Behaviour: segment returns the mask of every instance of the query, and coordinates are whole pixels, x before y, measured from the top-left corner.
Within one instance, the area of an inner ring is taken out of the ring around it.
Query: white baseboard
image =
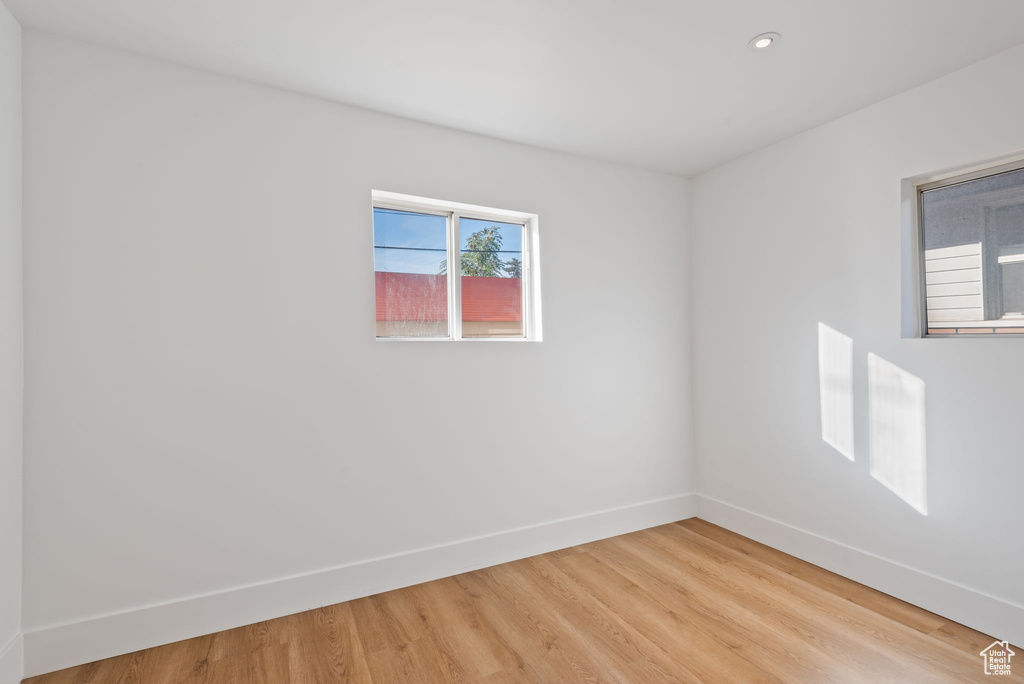
[[[982,632],[1017,645],[1024,644],[1024,607],[983,592],[821,536],[816,534],[704,495],[697,495],[697,516],[705,520],[895,597]]]
[[[19,632],[8,642],[0,647],[0,684],[19,684],[24,676],[24,648],[23,635]]]
[[[691,493],[526,527],[267,582],[96,617],[71,623],[27,629],[24,634],[25,676],[33,676],[113,656],[278,617],[470,571],[592,541],[693,517],[696,513],[696,495]]]

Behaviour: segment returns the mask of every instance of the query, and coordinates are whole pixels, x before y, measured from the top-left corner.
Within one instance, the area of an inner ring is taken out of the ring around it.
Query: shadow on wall
[[[870,475],[920,513],[927,516],[926,448],[925,435],[925,382],[874,353],[868,353],[868,410]],[[853,339],[820,322],[818,328],[819,356],[819,379],[822,439],[849,460],[854,461],[854,440]]]

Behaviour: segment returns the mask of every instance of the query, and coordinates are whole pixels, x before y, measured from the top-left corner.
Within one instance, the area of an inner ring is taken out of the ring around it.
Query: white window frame
[[[448,277],[448,337],[420,337],[376,336],[377,341],[535,342],[542,341],[539,253],[539,220],[537,214],[526,213],[384,191],[372,190],[372,209],[392,209],[447,217],[447,274],[461,274],[461,251],[460,222],[463,218],[517,224],[524,226],[522,252],[522,302],[524,335],[520,336],[463,337],[461,301],[461,277]]]
[[[902,275],[901,338],[906,339],[922,339],[1024,338],[1024,335],[1000,333],[954,334],[928,334],[924,237],[921,196],[923,192],[1005,173],[1024,169],[1024,152],[1016,152],[983,162],[962,165],[927,174],[902,179]]]

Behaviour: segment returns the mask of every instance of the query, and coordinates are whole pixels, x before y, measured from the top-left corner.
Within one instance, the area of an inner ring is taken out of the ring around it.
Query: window
[[[917,185],[922,255],[924,329],[927,336],[1024,334],[1024,163],[1017,163]]]
[[[373,191],[373,221],[376,306],[376,335],[378,339],[477,340],[540,340],[540,320],[537,215]]]

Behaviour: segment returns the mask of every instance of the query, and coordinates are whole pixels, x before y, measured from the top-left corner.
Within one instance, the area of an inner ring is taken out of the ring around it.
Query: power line
[[[397,250],[420,251],[443,252],[447,252],[447,248],[422,248],[410,247],[390,246],[374,245],[374,249],[392,249]],[[520,254],[522,250],[479,250],[461,249],[460,253],[503,253]]]

